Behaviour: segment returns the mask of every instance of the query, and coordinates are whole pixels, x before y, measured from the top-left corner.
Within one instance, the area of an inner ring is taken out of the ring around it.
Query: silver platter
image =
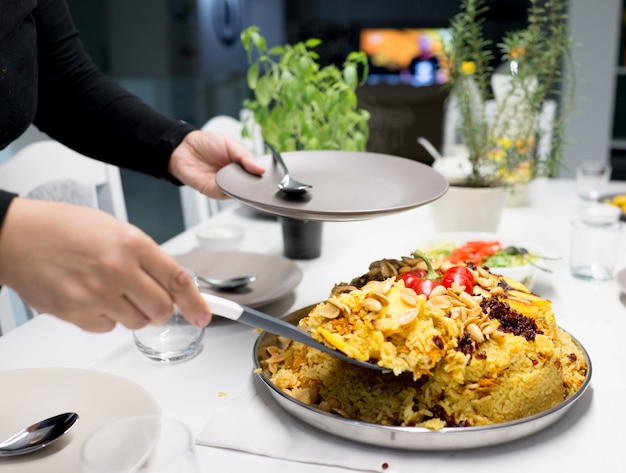
[[[298,419],[325,432],[355,441],[376,446],[418,451],[458,450],[492,446],[517,440],[538,432],[560,420],[583,395],[589,386],[592,373],[591,361],[585,348],[574,338],[584,353],[588,366],[587,377],[578,391],[569,398],[553,408],[538,414],[514,421],[486,426],[472,427],[456,427],[444,428],[439,431],[432,431],[424,428],[388,426],[353,420],[327,413],[297,400],[286,394],[271,382],[259,369],[257,375],[279,406]],[[261,368],[259,355],[264,351],[264,347],[277,344],[277,336],[264,332],[258,338],[254,346],[253,355],[256,368]],[[303,317],[309,313],[313,306],[309,306],[287,315],[284,320],[295,324]]]

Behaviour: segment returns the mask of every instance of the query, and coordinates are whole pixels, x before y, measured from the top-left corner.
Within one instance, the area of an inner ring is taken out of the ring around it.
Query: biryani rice
[[[361,421],[394,426],[418,426],[436,430],[448,426],[481,426],[520,419],[554,407],[576,392],[583,383],[588,369],[584,353],[566,332],[557,327],[550,303],[511,281],[503,285],[503,278],[473,269],[485,286],[473,288],[474,296],[470,299],[457,287],[430,297],[407,298],[403,282],[392,279],[367,284],[362,288],[331,296],[328,301],[317,305],[300,323],[300,327],[310,332],[316,338],[356,358],[377,360],[378,364],[393,369],[394,374],[384,374],[347,363],[297,342],[286,340],[278,347],[271,347],[262,365],[271,382],[294,398],[323,410]],[[496,320],[492,316],[506,305],[508,313],[534,328],[532,332],[507,330],[508,319]],[[376,310],[368,310],[366,301],[375,292],[385,294],[384,303]],[[482,338],[472,339],[467,328],[472,323],[483,328]],[[328,310],[328,303],[340,309],[338,314]],[[496,300],[481,307],[478,301]],[[431,303],[438,296],[441,300]]]

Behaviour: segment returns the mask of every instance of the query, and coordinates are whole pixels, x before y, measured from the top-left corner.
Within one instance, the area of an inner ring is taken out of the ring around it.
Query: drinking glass
[[[621,223],[617,222],[578,218],[571,222],[571,248],[570,265],[572,275],[577,278],[590,281],[604,281],[613,279],[613,274],[622,230]]]
[[[135,343],[140,352],[152,360],[163,362],[183,361],[196,355],[201,349],[205,331],[205,327],[196,327],[187,321],[177,306],[174,306],[174,312],[167,323],[160,325],[148,325],[133,332]],[[198,284],[195,272],[188,268],[185,268],[197,288]]]
[[[604,161],[595,160],[597,161],[583,161],[578,164],[576,170],[577,192],[579,197],[584,200],[593,201],[597,200],[605,191],[610,179],[612,167]]]
[[[192,435],[188,427],[177,420],[156,415],[147,415],[122,418],[104,425],[89,435],[81,447],[80,458],[82,473],[170,473],[174,472],[199,473]]]

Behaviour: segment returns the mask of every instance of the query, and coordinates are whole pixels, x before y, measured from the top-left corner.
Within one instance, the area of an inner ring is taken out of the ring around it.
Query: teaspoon
[[[45,447],[56,441],[64,434],[71,429],[78,419],[79,415],[73,412],[60,414],[38,422],[17,433],[0,444],[0,457],[5,456],[14,456],[29,453]]]
[[[221,279],[211,278],[199,275],[197,275],[197,279],[207,284],[215,289],[222,290],[231,290],[239,288],[244,286],[255,281],[257,277],[254,274],[225,279]]]
[[[278,186],[280,190],[288,194],[295,195],[300,195],[309,191],[313,186],[302,183],[290,176],[288,169],[281,155],[273,146],[266,142],[265,143],[266,147],[270,150],[274,159],[281,168],[284,174],[284,175]]]

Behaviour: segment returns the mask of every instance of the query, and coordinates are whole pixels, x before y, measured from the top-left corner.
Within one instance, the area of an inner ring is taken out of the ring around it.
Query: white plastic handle
[[[212,313],[216,314],[231,320],[238,320],[244,311],[244,308],[235,302],[207,293],[201,293],[203,297],[209,305]]]

